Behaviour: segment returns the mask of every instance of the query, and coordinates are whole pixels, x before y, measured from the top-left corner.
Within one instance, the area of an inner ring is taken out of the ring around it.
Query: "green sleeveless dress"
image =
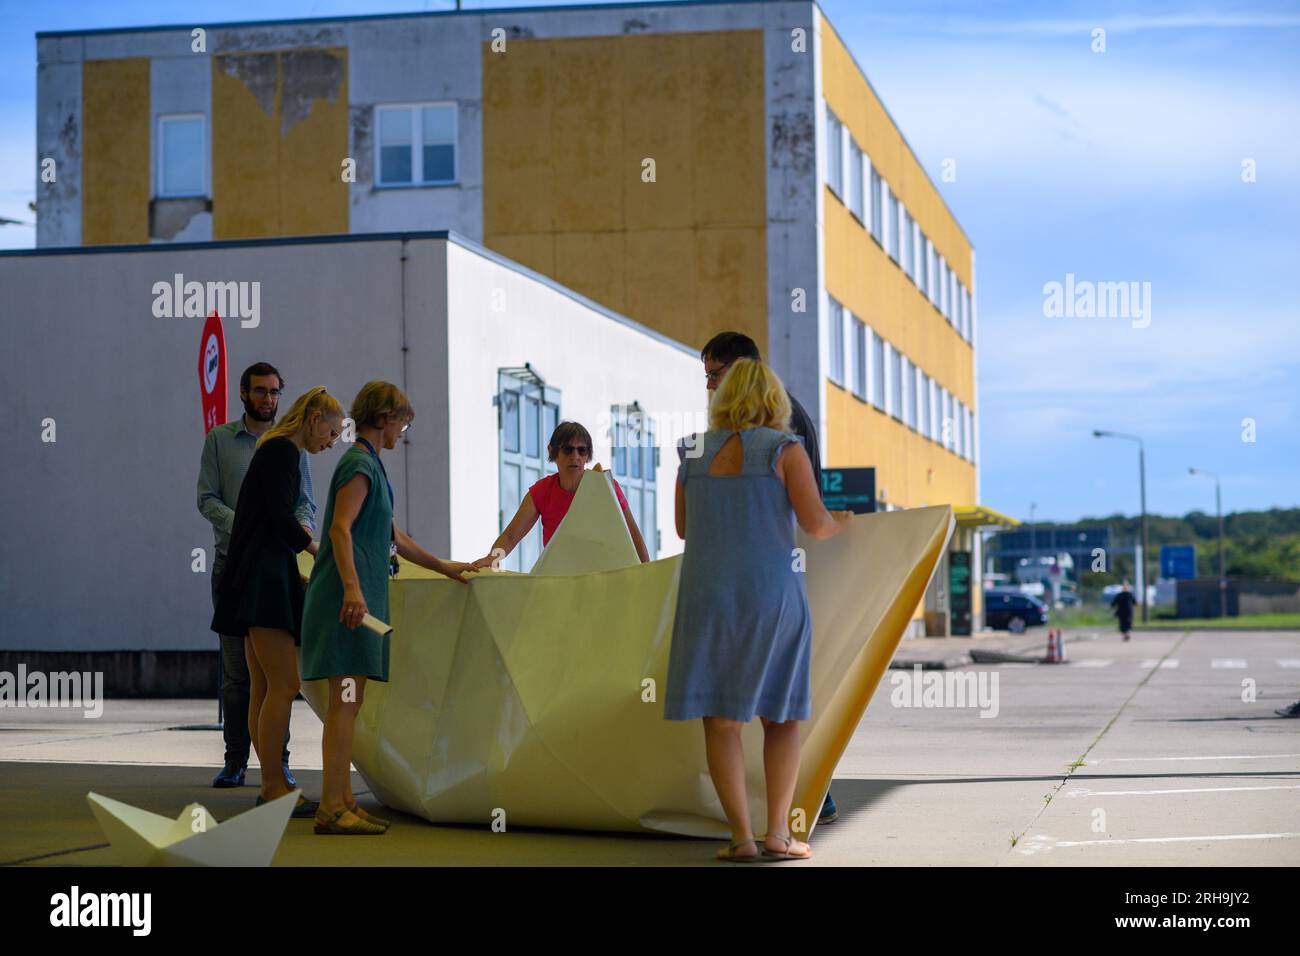
[[[374,457],[362,446],[354,445],[341,458],[332,477],[322,527],[321,544],[306,593],[302,623],[302,680],[315,680],[333,676],[356,675],[387,682],[389,669],[389,637],[380,637],[362,626],[351,630],[339,622],[343,598],[343,587],[329,534],[332,524],[337,490],[358,474],[366,475],[370,489],[352,528],[354,560],[363,595],[371,615],[386,622],[390,620],[388,594],[390,545],[392,537],[393,511],[386,479]]]

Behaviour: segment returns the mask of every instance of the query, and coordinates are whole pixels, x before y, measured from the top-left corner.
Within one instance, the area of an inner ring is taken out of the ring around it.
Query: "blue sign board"
[[[875,511],[875,468],[835,468],[823,469],[821,474],[824,506],[829,510],[845,510],[857,513],[870,513]]]
[[[1189,580],[1196,578],[1196,564],[1195,549],[1194,545],[1176,546],[1165,545],[1160,548],[1160,577],[1168,579],[1184,579]]]

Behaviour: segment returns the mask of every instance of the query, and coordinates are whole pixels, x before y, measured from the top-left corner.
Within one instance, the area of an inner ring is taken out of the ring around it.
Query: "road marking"
[[[1114,663],[1114,659],[1087,659],[1085,660],[1079,660],[1075,662],[1076,666],[1082,668],[1102,668],[1107,667]]]
[[[1253,791],[1291,790],[1300,789],[1300,784],[1295,785],[1279,785],[1257,786],[1189,788],[1157,790],[1137,790],[1121,791],[1093,790],[1086,788],[1078,788],[1066,792],[1066,797],[1093,796],[1139,795],[1153,795],[1197,793]]]
[[[1019,852],[1028,856],[1049,849],[1088,846],[1153,843],[1204,842],[1283,839],[1300,837],[1300,832],[1278,832],[1276,833],[1260,833],[1148,838],[1106,839],[1079,841],[1061,841],[1049,836],[1040,834],[1033,836]]]
[[[1242,669],[1247,667],[1247,661],[1239,659],[1212,659],[1211,664],[1212,668],[1219,669]]]
[[[1150,659],[1144,660],[1140,663],[1140,667],[1147,669],[1158,667],[1162,669],[1173,669],[1179,667],[1180,659],[1172,658],[1164,660]]]
[[[1284,668],[1300,668],[1300,659],[1278,659],[1277,663]]]
[[[1269,759],[1300,758],[1300,754],[1263,754],[1261,755],[1230,755],[1196,756],[1135,757],[1121,758],[1098,758],[1083,761],[1087,765],[1094,765],[1106,762],[1131,762],[1229,760]]]

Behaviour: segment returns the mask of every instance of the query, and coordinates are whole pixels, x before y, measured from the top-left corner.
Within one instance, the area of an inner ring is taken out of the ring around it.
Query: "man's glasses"
[[[251,390],[251,394],[258,398],[272,397],[278,399],[282,394],[282,390],[279,388],[268,389],[264,387],[256,387]]]
[[[561,450],[563,454],[568,455],[577,454],[584,458],[589,458],[591,450],[589,446],[579,445],[578,446],[566,444],[561,446]]]
[[[729,366],[730,365],[721,365],[713,369],[706,371],[706,381],[712,384],[716,383]]]

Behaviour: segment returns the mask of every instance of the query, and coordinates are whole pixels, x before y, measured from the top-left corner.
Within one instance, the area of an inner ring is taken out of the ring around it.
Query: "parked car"
[[[1014,590],[985,590],[985,618],[986,626],[993,629],[1006,629],[1013,633],[1023,633],[1028,626],[1042,625],[1048,623],[1048,609],[1041,600]]]

